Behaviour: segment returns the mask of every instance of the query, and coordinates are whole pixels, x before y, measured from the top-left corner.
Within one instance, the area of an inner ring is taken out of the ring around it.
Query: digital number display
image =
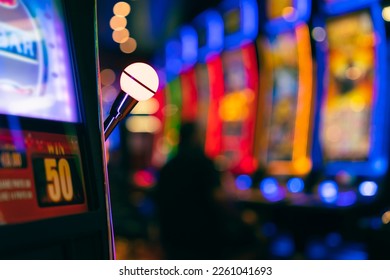
[[[80,164],[77,156],[52,157],[48,156],[49,157],[34,157],[32,161],[34,173],[34,178],[38,202],[41,207],[59,205],[66,205],[82,203],[84,202],[83,184],[81,174]]]

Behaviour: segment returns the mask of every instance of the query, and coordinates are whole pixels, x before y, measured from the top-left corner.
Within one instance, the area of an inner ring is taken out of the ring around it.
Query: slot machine
[[[194,66],[197,60],[198,43],[198,39],[197,34],[193,27],[189,25],[185,25],[180,28],[179,33],[179,38],[181,45],[181,49],[180,58],[182,62],[182,68],[180,72],[180,77],[182,92],[182,121],[193,121],[196,119],[197,111],[197,95],[196,81],[195,70]]]
[[[336,206],[349,206],[357,204],[372,202],[381,198],[385,190],[385,177],[388,170],[388,136],[386,132],[388,123],[388,100],[386,96],[386,88],[387,66],[381,62],[386,60],[386,52],[384,23],[381,16],[381,8],[378,1],[361,1],[354,3],[347,1],[325,1],[321,7],[322,12],[314,31],[318,34],[315,38],[318,48],[319,77],[318,84],[320,99],[317,110],[318,114],[318,123],[315,137],[321,149],[323,168],[323,177],[318,184],[318,195],[321,201]],[[320,36],[323,32],[327,37]]]
[[[253,146],[255,130],[257,100],[258,78],[258,67],[255,40],[258,30],[258,9],[256,1],[250,0],[227,0],[220,3],[219,10],[223,18],[224,30],[224,49],[221,54],[224,82],[224,91],[218,111],[221,122],[221,151],[219,157],[225,168],[231,172],[237,178],[241,175],[251,174],[256,169],[256,161],[253,154]]]
[[[386,36],[380,1],[339,1],[323,1],[319,7],[320,12],[314,23],[313,36],[317,46],[318,76],[318,90],[319,100],[316,110],[316,127],[314,137],[322,166],[321,173],[313,189],[313,194],[316,204],[328,209],[328,215],[334,211],[348,218],[349,227],[344,229],[342,220],[335,219],[340,227],[336,232],[346,240],[351,239],[361,242],[360,258],[374,258],[388,257],[386,252],[389,245],[384,236],[384,225],[381,218],[389,203],[387,186],[389,153],[388,149],[389,101],[387,95],[387,82],[388,72],[386,63],[387,59]],[[367,240],[361,235],[370,236]]]
[[[98,92],[95,1],[23,0],[0,1],[0,110],[0,239],[0,259],[114,259],[109,192],[105,161],[100,98]]]
[[[166,62],[165,67],[167,83],[165,88],[166,92],[165,106],[164,111],[165,116],[164,127],[164,149],[167,153],[167,160],[176,153],[179,139],[179,134],[181,123],[187,121],[195,121],[197,110],[197,95],[195,71],[194,66],[197,59],[197,35],[194,29],[188,25],[180,27],[177,34],[166,43],[165,56]]]
[[[215,159],[219,154],[221,150],[221,131],[222,125],[218,112],[221,98],[223,95],[223,73],[222,62],[220,54],[223,48],[223,23],[222,18],[216,10],[209,9],[197,16],[194,20],[193,24],[197,33],[198,41],[198,61],[195,66],[196,86],[198,94],[197,105],[197,122],[201,141],[204,147],[205,153],[211,158]]]
[[[165,103],[163,111],[164,112],[163,133],[162,149],[166,155],[166,161],[176,153],[179,139],[179,131],[181,123],[182,101],[182,91],[180,77],[179,75],[182,67],[182,62],[180,57],[181,49],[181,44],[179,40],[173,37],[172,39],[168,40],[165,46],[165,72],[166,76],[165,95]]]
[[[304,191],[306,178],[311,170],[312,163],[311,154],[311,149],[314,89],[313,84],[313,66],[309,27],[308,22],[311,10],[311,2],[306,0],[300,1],[264,1],[260,6],[263,33],[258,39],[258,44],[260,67],[260,83],[258,109],[258,119],[256,131],[255,150],[259,163],[259,170],[262,170],[262,176],[255,179],[256,189],[260,189],[260,199],[270,202],[294,199],[294,195]]]

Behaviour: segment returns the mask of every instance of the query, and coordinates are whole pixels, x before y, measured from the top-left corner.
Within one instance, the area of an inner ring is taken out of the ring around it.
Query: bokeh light
[[[118,43],[124,43],[129,37],[129,31],[127,29],[123,29],[121,30],[114,30],[112,36],[113,40]]]
[[[125,41],[120,44],[120,48],[123,53],[127,53],[127,54],[131,53],[135,51],[137,47],[137,43],[135,39],[131,37],[128,37],[126,41]]]
[[[126,18],[121,16],[113,16],[110,21],[110,27],[114,30],[121,30],[125,28],[126,28],[127,22]]]
[[[129,14],[131,10],[131,6],[127,3],[122,1],[117,3],[116,3],[113,8],[113,11],[115,15],[124,17],[128,15]]]
[[[112,85],[114,82],[116,78],[116,76],[115,72],[111,69],[107,68],[108,69],[104,69],[100,72],[101,80],[102,85],[105,86]]]

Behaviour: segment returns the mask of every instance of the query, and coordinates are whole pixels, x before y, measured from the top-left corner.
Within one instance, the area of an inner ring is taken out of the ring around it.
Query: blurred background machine
[[[224,193],[233,204],[245,223],[251,224],[263,246],[266,258],[283,259],[369,259],[386,257],[388,242],[384,240],[387,233],[389,199],[388,188],[388,101],[386,97],[387,86],[387,29],[388,10],[386,1],[246,1],[222,1],[206,5],[188,18],[170,34],[179,34],[184,30],[196,29],[190,40],[168,35],[164,45],[167,64],[160,69],[167,79],[166,92],[160,115],[166,140],[171,143],[166,127],[172,127],[178,133],[181,124],[190,114],[200,126],[200,135],[206,152],[221,170]],[[192,61],[189,68],[177,67],[174,75],[169,74],[173,65],[185,65],[182,53],[194,53],[188,44],[197,40],[197,62]],[[186,88],[192,88],[191,105],[184,109],[188,97],[182,90]],[[194,73],[196,83],[180,77],[187,74],[190,68]],[[182,79],[174,89],[168,81]],[[175,115],[175,126],[170,122]]]

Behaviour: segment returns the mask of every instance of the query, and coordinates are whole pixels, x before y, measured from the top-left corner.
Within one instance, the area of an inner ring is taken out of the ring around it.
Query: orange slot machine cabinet
[[[255,129],[257,100],[258,78],[258,67],[255,40],[258,30],[258,9],[256,1],[250,0],[227,0],[220,3],[219,10],[223,18],[224,26],[224,49],[221,55],[223,69],[224,85],[224,93],[221,99],[218,111],[222,123],[221,134],[221,143],[220,161],[227,171],[228,169],[240,183],[242,178],[246,178],[256,169],[256,162],[253,152],[253,148]]]
[[[258,38],[258,43],[260,67],[259,114],[256,132],[255,153],[259,160],[259,168],[263,170],[261,178],[257,178],[255,183],[260,191],[261,198],[265,201],[272,202],[287,200],[294,203],[294,195],[304,192],[306,179],[312,167],[311,150],[314,96],[313,77],[314,75],[310,33],[308,25],[311,9],[311,1],[304,0],[296,1],[264,1],[260,7],[263,34]]]
[[[102,120],[98,90],[95,1],[24,0],[0,1],[0,110],[0,239],[0,259],[114,259],[107,179],[103,145],[104,139],[101,128]]]
[[[193,25],[197,33],[198,41],[198,58],[195,66],[197,97],[197,116],[196,118],[199,129],[200,137],[204,147],[205,152],[210,158],[215,159],[220,154],[221,148],[221,133],[222,123],[218,111],[221,99],[224,93],[222,60],[220,55],[223,49],[223,21],[221,16],[216,10],[210,9],[198,15],[194,20]]]

